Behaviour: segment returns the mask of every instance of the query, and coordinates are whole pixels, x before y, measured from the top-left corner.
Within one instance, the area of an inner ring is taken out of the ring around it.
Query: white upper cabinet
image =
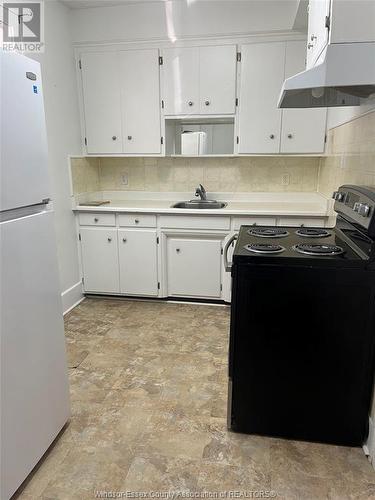
[[[162,96],[164,103],[164,115],[209,115],[234,114],[235,110],[236,86],[236,46],[232,45],[222,46],[194,47],[174,48],[163,50],[162,81],[163,89]]]
[[[316,64],[319,57],[328,43],[332,44],[339,43],[375,42],[375,2],[372,0],[309,0],[309,6],[307,52],[307,68],[310,68]]]
[[[326,118],[327,112],[326,108],[318,108],[312,109],[309,108],[305,109],[283,109],[282,114],[282,120],[280,153],[320,153],[324,150],[326,127]],[[295,75],[305,69],[305,43],[302,41],[291,41],[286,43],[285,78]]]
[[[82,54],[81,61],[85,131],[88,153],[103,154],[113,153],[138,154],[161,154],[160,113],[159,54],[158,49],[147,49],[115,52],[104,52],[100,53],[90,52]]]
[[[310,0],[308,8],[308,31],[307,48],[306,67],[309,68],[313,66],[328,42],[329,32],[328,25],[329,27],[330,0]]]
[[[257,43],[242,46],[239,110],[239,139],[238,152],[244,154],[268,154],[319,153],[324,151],[324,145],[326,126],[326,109],[278,109],[277,104],[283,80],[305,69],[305,43],[301,41],[286,42]]]
[[[331,0],[331,6],[330,39],[330,43],[345,43],[368,42],[375,42],[375,2],[372,0]]]
[[[118,54],[119,62],[119,72],[121,91],[121,105],[123,148],[125,153],[159,154],[161,149],[160,115],[159,74],[158,49],[122,51]]]
[[[235,114],[236,85],[236,46],[232,45],[220,46],[200,47],[199,66],[200,109],[199,110],[200,114]]]
[[[118,71],[118,66],[117,53],[113,52],[104,52],[100,53],[88,53],[82,54],[81,61],[85,126],[87,146],[88,153],[122,153],[122,134],[120,100],[120,85]]]
[[[173,48],[163,50],[163,65],[162,69],[163,73],[163,91],[162,95],[164,102],[164,113],[167,115],[199,114],[199,47],[192,47],[190,48]]]
[[[281,110],[277,108],[278,99],[284,79],[285,51],[285,42],[275,42],[243,45],[241,49],[241,76],[239,102],[239,144],[238,149],[239,153],[278,153],[280,148]]]

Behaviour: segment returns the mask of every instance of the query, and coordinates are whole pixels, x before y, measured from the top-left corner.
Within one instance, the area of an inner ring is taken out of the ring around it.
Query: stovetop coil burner
[[[323,238],[329,236],[330,236],[330,232],[324,229],[312,228],[305,228],[301,227],[294,233],[297,235],[302,237],[317,238]]]
[[[272,227],[254,227],[250,229],[249,228],[248,233],[249,235],[254,236],[265,238],[278,238],[285,237],[289,235],[288,231],[284,229]]]
[[[344,251],[341,247],[336,245],[322,244],[298,244],[293,246],[293,250],[303,254],[317,256],[334,256],[339,255],[344,253]]]
[[[254,244],[249,244],[244,247],[247,250],[254,253],[265,254],[275,254],[283,252],[286,249],[280,245],[263,243],[252,243]]]

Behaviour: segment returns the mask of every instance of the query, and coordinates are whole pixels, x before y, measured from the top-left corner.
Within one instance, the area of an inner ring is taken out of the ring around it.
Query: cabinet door
[[[140,50],[122,51],[118,54],[121,91],[121,108],[123,131],[123,137],[124,153],[149,154],[160,154],[161,148],[160,117],[159,65],[157,48],[148,50]]]
[[[326,127],[326,116],[327,112],[326,108],[321,108],[311,109],[307,108],[305,109],[284,109],[282,113],[281,148],[281,153],[319,153],[324,151]],[[292,41],[286,43],[285,79],[304,70],[305,66],[305,46],[303,41]]]
[[[121,293],[132,295],[158,295],[157,264],[157,253],[156,230],[127,229],[118,231],[119,241],[120,284],[120,289]]]
[[[82,73],[83,95],[87,149],[88,153],[122,153],[122,137],[120,97],[120,88],[118,74],[118,68],[117,53],[111,52],[105,52],[103,53],[87,53],[82,55],[81,59]]]
[[[119,287],[118,249],[117,240],[117,230],[104,228],[95,227],[95,228],[80,228],[81,241],[82,261],[84,280],[84,288],[86,292],[119,293]]]
[[[277,108],[278,99],[284,79],[285,43],[280,42],[252,44],[241,46],[241,75],[239,105],[239,153],[278,153],[280,145],[281,110]]]
[[[320,54],[328,42],[328,38],[329,32],[326,26],[326,18],[329,14],[330,8],[330,0],[310,0],[308,8],[308,29],[307,52],[306,64],[307,68],[312,67],[315,63]]]
[[[228,45],[226,46],[199,47],[200,57],[199,56],[200,67],[199,76],[200,96],[200,114],[235,114],[236,84],[236,45]]]
[[[172,115],[199,114],[199,47],[192,47],[188,48],[177,48],[165,49],[163,52],[163,87],[164,113],[167,115]]]
[[[209,238],[189,236],[185,238],[181,237],[168,237],[167,252],[168,296],[184,296],[220,298],[221,294],[221,240]]]

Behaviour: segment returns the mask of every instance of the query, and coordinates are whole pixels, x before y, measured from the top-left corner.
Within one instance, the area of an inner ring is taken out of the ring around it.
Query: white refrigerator
[[[25,479],[46,451],[69,418],[70,412],[68,379],[61,297],[60,293],[54,225],[54,215],[50,199],[47,158],[47,148],[40,64],[22,55],[0,52],[0,93],[0,134],[1,138],[0,177],[0,373],[0,448],[0,496],[1,500],[9,499]]]

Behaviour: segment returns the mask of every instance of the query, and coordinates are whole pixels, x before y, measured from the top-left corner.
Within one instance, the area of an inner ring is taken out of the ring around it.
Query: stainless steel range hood
[[[349,106],[356,106],[360,104],[362,98],[367,98],[375,94],[375,43],[345,43],[343,44],[329,44],[323,52],[315,66],[311,68],[285,80],[279,100],[278,107],[283,108],[303,108]]]

